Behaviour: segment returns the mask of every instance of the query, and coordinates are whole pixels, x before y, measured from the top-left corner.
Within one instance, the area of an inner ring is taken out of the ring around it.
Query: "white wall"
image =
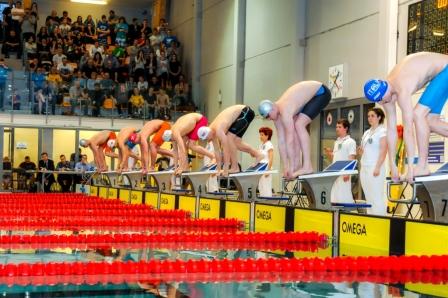
[[[192,69],[194,46],[194,0],[173,0],[172,3],[175,4],[170,6],[170,21],[169,25],[173,32],[178,38],[181,44],[181,59],[183,71],[186,75],[190,81],[192,77]]]

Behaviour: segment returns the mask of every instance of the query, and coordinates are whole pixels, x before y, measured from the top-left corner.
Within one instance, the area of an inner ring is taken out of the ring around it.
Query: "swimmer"
[[[113,152],[114,149],[117,145],[117,137],[114,131],[107,130],[103,130],[94,135],[89,139],[80,139],[79,145],[85,148],[89,147],[93,151],[94,161],[97,167],[97,171],[99,172],[108,171],[106,163],[105,156],[107,156],[118,159],[119,155]]]

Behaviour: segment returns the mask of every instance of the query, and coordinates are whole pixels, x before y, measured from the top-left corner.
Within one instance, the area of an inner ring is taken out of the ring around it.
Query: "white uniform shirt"
[[[372,129],[367,130],[364,134],[361,141],[361,145],[363,149],[363,152],[361,160],[361,164],[364,166],[375,166],[377,162],[379,156],[380,150],[380,142],[382,138],[386,136],[386,129],[381,125],[372,131]]]
[[[262,163],[269,163],[269,150],[274,149],[273,145],[272,145],[271,141],[266,141],[265,143],[260,145],[259,147],[259,151],[263,154],[263,159],[259,162]]]
[[[350,137],[350,135],[348,135],[343,138],[339,138],[335,141],[334,145],[333,154],[333,163],[337,161],[344,160],[348,160],[350,159],[350,155],[356,155],[356,144],[355,140]]]

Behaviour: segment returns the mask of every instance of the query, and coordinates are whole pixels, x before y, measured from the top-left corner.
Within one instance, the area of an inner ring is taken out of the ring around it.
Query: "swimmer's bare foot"
[[[417,176],[424,176],[429,175],[431,174],[429,169],[428,167],[424,167],[424,168],[417,165],[417,166],[414,167],[414,177]]]
[[[292,176],[295,178],[299,177],[299,176],[308,174],[313,173],[313,169],[311,168],[307,168],[303,167],[293,173]]]
[[[241,172],[240,171],[238,167],[232,167],[227,171],[232,174],[237,173]]]

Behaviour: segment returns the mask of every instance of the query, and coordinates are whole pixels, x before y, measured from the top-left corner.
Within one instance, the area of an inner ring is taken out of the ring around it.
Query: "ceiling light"
[[[106,5],[107,4],[107,0],[71,0],[71,2],[74,2],[87,4]]]

